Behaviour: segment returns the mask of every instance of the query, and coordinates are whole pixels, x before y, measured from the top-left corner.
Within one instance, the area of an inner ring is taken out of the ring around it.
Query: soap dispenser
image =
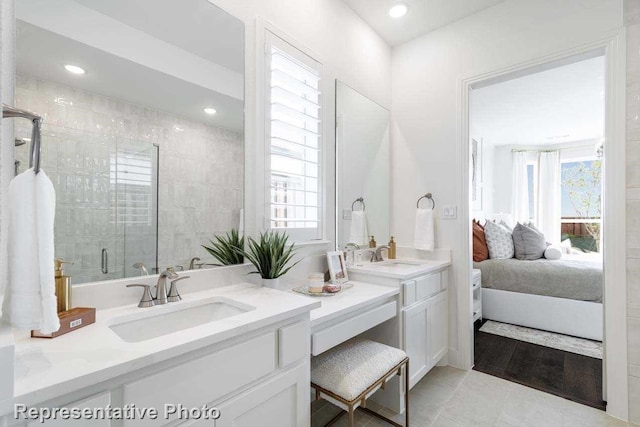
[[[391,236],[388,245],[389,246],[388,253],[388,259],[396,259],[396,243],[393,236]]]
[[[56,258],[54,262],[55,278],[55,292],[57,300],[57,312],[60,313],[71,309],[71,287],[70,276],[64,275],[63,264],[73,264],[72,262],[68,262],[61,258]]]
[[[371,235],[371,238],[369,242],[369,248],[375,248],[377,247],[377,243],[373,235]]]

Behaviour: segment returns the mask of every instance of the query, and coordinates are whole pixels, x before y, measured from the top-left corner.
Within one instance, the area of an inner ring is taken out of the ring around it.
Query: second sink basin
[[[425,262],[415,262],[411,261],[393,260],[389,260],[375,263],[371,263],[370,266],[374,267],[409,268],[415,268],[429,263]]]
[[[251,311],[253,307],[223,298],[217,298],[199,305],[190,306],[167,312],[154,313],[142,318],[123,319],[108,327],[126,342],[134,343],[143,341],[224,319]]]

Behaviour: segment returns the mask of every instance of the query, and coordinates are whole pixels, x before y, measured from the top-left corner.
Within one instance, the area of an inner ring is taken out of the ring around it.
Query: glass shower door
[[[64,267],[74,284],[92,282],[134,276],[141,272],[132,266],[141,261],[152,274],[157,265],[157,211],[158,147],[149,142],[133,141],[92,132],[53,125],[44,122],[42,132],[42,149],[41,166],[53,183],[56,192],[55,239],[56,256],[75,263]],[[16,143],[16,173],[23,173],[28,167],[29,140],[25,144]],[[16,125],[15,132],[17,139],[30,137],[30,126]]]

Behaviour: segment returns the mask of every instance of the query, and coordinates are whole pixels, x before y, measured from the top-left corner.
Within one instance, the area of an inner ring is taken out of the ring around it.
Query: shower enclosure
[[[41,168],[50,177],[56,191],[55,240],[56,256],[74,263],[65,268],[66,274],[70,275],[74,284],[134,276],[138,271],[134,264],[143,263],[150,272],[157,271],[158,249],[157,235],[158,225],[158,170],[159,150],[157,145],[147,141],[138,141],[120,137],[110,137],[97,133],[49,124],[45,121],[42,127],[42,141]],[[16,146],[16,173],[24,172],[28,167],[29,143]],[[15,134],[17,139],[29,137],[31,129],[27,124],[15,124]]]

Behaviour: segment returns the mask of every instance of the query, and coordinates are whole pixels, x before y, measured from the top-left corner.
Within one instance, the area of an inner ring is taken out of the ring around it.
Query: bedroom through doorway
[[[473,240],[473,273],[474,369],[603,410],[607,407],[603,397],[603,259],[602,208],[605,120],[605,55],[595,54],[539,67],[517,75],[473,87],[469,95],[470,169],[470,227]]]

